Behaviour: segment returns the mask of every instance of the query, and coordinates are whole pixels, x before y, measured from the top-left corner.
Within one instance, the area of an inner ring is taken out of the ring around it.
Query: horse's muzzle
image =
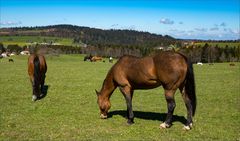
[[[100,115],[101,120],[102,119],[106,119],[107,117],[107,115],[101,114]]]

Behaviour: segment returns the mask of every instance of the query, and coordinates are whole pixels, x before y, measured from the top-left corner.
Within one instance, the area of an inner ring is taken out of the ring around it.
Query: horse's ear
[[[99,93],[95,88],[95,91],[98,97],[100,95],[100,91]]]

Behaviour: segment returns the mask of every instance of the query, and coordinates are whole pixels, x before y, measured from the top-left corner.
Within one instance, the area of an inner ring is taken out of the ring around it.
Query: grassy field
[[[213,47],[216,47],[214,46],[218,45],[218,47],[225,48],[226,46],[231,47],[239,47],[240,46],[240,42],[234,42],[236,43],[232,42],[225,42],[227,43],[223,42],[210,42],[207,44]],[[194,45],[203,47],[206,43],[204,42],[196,42],[198,43],[194,43]]]
[[[80,44],[73,44],[73,39],[67,38],[52,37],[38,36],[0,36],[0,43],[3,43],[5,47],[6,46],[10,44],[16,44],[20,46],[29,45],[32,41],[32,43],[36,42],[37,43],[46,43],[44,42],[48,43],[51,42],[63,45],[71,45],[75,46]]]
[[[13,57],[15,63],[9,63],[7,59],[0,59],[0,140],[152,140],[171,141],[218,140],[227,141],[240,140],[240,101],[240,85],[239,70],[240,63],[236,63],[236,66],[230,67],[228,63],[223,63],[211,65],[194,66],[195,72],[197,96],[198,100],[196,115],[194,119],[194,126],[192,130],[187,132],[182,130],[186,115],[186,108],[179,92],[175,96],[177,106],[174,113],[174,119],[173,126],[169,129],[159,129],[159,124],[163,122],[167,109],[162,87],[150,90],[141,90],[136,91],[133,99],[133,108],[135,115],[135,124],[128,126],[124,117],[126,108],[125,100],[118,89],[114,92],[111,98],[112,107],[110,110],[110,117],[106,120],[100,119],[95,90],[100,88],[108,70],[112,65],[111,63],[95,62],[96,63],[84,62],[82,55],[63,55],[59,57],[47,56],[48,70],[46,80],[46,84],[48,88],[47,96],[39,101],[31,102],[31,87],[27,73],[27,56],[17,56]]]

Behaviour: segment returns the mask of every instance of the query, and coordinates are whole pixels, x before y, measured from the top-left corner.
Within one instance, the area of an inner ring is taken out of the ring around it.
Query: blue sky
[[[153,33],[172,36],[176,38],[189,39],[219,39],[224,40],[235,39],[239,39],[239,36],[240,0],[118,0],[68,0],[0,0],[0,27],[39,26],[61,24],[68,24],[106,29],[130,29],[140,31],[145,31]]]

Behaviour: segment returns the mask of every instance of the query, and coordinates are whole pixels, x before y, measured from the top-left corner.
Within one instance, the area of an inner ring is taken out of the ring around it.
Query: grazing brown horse
[[[100,92],[96,91],[98,97],[97,101],[100,109],[100,117],[104,119],[107,118],[107,113],[111,106],[110,101],[110,97],[115,89],[119,87],[126,100],[127,108],[127,116],[128,120],[127,123],[130,124],[134,123],[134,114],[132,108],[132,101],[133,93],[135,89],[152,89],[160,86],[161,85],[163,86],[167,103],[168,111],[167,116],[165,122],[160,125],[161,128],[169,128],[172,124],[172,118],[175,106],[174,94],[178,88],[182,94],[187,110],[187,122],[183,129],[190,130],[192,127],[192,118],[195,114],[196,104],[195,85],[193,69],[192,64],[188,61],[186,57],[181,54],[169,51],[166,52],[162,52],[151,57],[138,58],[133,56],[124,56],[120,58],[117,62],[109,71],[104,81]]]
[[[102,61],[102,57],[97,56],[93,56],[91,59],[92,62],[101,61]]]
[[[28,61],[28,72],[32,86],[33,93],[32,100],[35,101],[42,96],[43,96],[45,77],[46,77],[45,74],[47,70],[47,65],[45,59],[46,58],[42,55],[39,55],[33,54],[29,56]],[[41,90],[40,88],[41,86]]]

